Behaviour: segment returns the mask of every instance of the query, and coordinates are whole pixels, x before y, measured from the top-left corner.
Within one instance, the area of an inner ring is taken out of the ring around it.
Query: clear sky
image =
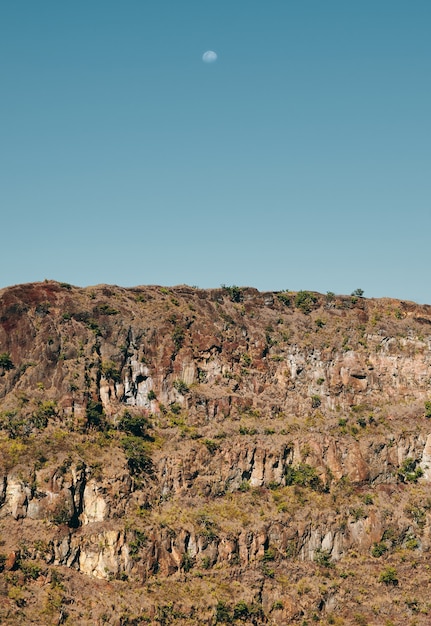
[[[360,287],[368,297],[390,296],[430,303],[431,175],[431,1],[427,0],[181,0],[17,0],[0,3],[0,213],[1,243],[0,286],[49,278],[84,286],[99,283],[217,286],[221,284],[254,286],[261,290],[302,289],[348,293]],[[210,65],[202,62],[202,53],[214,49],[219,59]]]

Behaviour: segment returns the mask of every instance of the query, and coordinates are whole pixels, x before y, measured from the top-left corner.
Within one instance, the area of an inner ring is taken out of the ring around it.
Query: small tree
[[[353,291],[351,295],[357,297],[362,298],[364,294],[364,290],[359,288]]]
[[[0,368],[2,368],[7,371],[13,369],[14,365],[11,359],[10,354],[5,352],[6,353],[0,353]]]

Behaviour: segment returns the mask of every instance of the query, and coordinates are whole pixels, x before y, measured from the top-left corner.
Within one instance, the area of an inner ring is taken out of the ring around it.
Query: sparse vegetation
[[[89,290],[47,283],[27,289],[31,297],[2,291],[8,311],[1,311],[0,345],[7,360],[0,359],[0,507],[0,621],[7,626],[17,623],[162,625],[239,624],[364,624],[424,626],[429,622],[430,604],[418,591],[428,589],[431,497],[423,473],[427,471],[423,454],[431,412],[427,366],[429,335],[429,308],[409,303],[361,299],[362,294],[321,296],[310,292],[263,294],[242,287],[196,291],[188,287],[123,289],[99,285]]]
[[[316,304],[317,300],[316,296],[310,292],[306,291],[299,291],[296,295],[295,300],[295,304],[296,308],[300,309],[304,314],[309,314],[312,310]]]

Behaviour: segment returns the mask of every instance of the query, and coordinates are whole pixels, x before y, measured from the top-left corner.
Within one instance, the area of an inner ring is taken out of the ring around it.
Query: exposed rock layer
[[[427,405],[431,376],[431,307],[396,301],[300,294],[263,294],[251,289],[228,288],[206,291],[186,287],[125,289],[105,286],[83,289],[50,282],[13,287],[0,292],[0,354],[1,442],[0,516],[3,541],[12,555],[9,568],[14,571],[23,557],[18,538],[26,543],[26,557],[53,567],[65,567],[94,579],[110,581],[126,577],[139,583],[191,575],[197,569],[249,580],[249,622],[282,624],[309,615],[306,601],[298,615],[293,592],[279,581],[307,563],[312,567],[346,564],[354,553],[368,557],[378,544],[389,555],[400,549],[425,558],[430,548],[430,501],[425,499],[431,478],[431,439]],[[341,604],[341,594],[324,592],[319,611],[329,612]],[[207,623],[212,623],[214,606],[210,604]],[[253,618],[250,606],[260,606]],[[156,619],[154,604],[148,614]]]

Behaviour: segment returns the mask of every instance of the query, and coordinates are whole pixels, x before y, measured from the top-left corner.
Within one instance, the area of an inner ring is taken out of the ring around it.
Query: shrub
[[[317,473],[316,469],[309,465],[304,463],[302,463],[295,467],[288,465],[286,472],[286,485],[296,485],[304,487],[308,487],[316,491],[323,491],[323,485]]]
[[[134,539],[128,543],[129,547],[129,553],[132,559],[136,559],[139,551],[145,544],[147,539],[144,532],[138,530],[134,530]]]
[[[218,450],[219,448],[219,444],[212,440],[208,439],[204,439],[203,442],[203,444],[207,447],[208,451],[212,454]]]
[[[314,557],[314,561],[319,565],[325,567],[330,568],[334,566],[331,560],[331,555],[329,550],[325,550],[320,548],[316,550]]]
[[[311,400],[312,408],[317,408],[321,406],[321,400],[320,396],[316,395],[311,396]]]
[[[0,414],[0,428],[8,433],[9,438],[14,439],[21,437],[27,436],[31,433],[32,427],[31,423],[23,418],[15,409],[11,411],[5,411]]]
[[[110,361],[102,362],[101,369],[102,373],[107,380],[112,380],[115,382],[119,382],[121,378],[120,372],[115,363],[109,360]]]
[[[234,302],[239,303],[243,301],[243,290],[239,287],[235,285],[231,286],[227,286],[223,284],[222,286],[221,284],[222,289],[223,289],[228,292],[231,301]]]
[[[178,392],[179,393],[184,396],[185,395],[189,392],[189,388],[186,383],[182,380],[178,379],[173,382],[174,387]]]
[[[99,430],[103,430],[106,424],[105,420],[105,416],[102,405],[100,402],[89,399],[87,402],[86,412],[87,428],[93,427]]]
[[[155,394],[154,390],[150,390],[147,395],[147,397],[149,401],[155,400],[157,399],[156,392]]]
[[[410,504],[405,507],[404,511],[407,516],[414,520],[419,527],[423,528],[426,523],[426,512],[424,508]]]
[[[359,288],[353,291],[351,295],[355,297],[362,298],[364,294],[364,290]]]
[[[295,306],[299,309],[306,314],[310,313],[312,309],[317,301],[317,299],[311,292],[305,291],[299,291],[295,298]]]
[[[37,429],[42,429],[47,427],[49,418],[56,417],[58,413],[55,401],[46,401],[44,402],[40,402],[38,408],[33,414],[32,418],[32,422]]]
[[[181,566],[184,572],[189,572],[193,567],[195,563],[195,559],[191,556],[189,552],[185,552],[182,557]]]
[[[239,601],[234,607],[233,616],[234,619],[244,620],[250,619],[254,624],[257,618],[263,619],[263,612],[260,606],[253,604],[247,605],[247,603],[243,601]]]
[[[5,352],[6,353],[0,353],[0,368],[2,368],[7,371],[13,369],[14,365],[11,359],[10,354]]]
[[[277,297],[280,302],[286,306],[290,307],[291,305],[291,298],[287,293],[286,291],[277,294]]]
[[[98,310],[102,315],[115,315],[119,314],[119,311],[108,304],[103,304],[99,305]]]
[[[273,548],[269,548],[264,551],[264,556],[263,554],[262,561],[265,562],[274,561],[276,556],[276,553],[274,549]]]
[[[267,563],[263,563],[262,566],[262,571],[263,575],[269,578],[274,578],[275,574],[275,570],[268,565]]]
[[[185,337],[184,329],[180,326],[179,325],[175,325],[172,336],[172,339],[175,347],[175,351],[178,352],[181,348],[183,345]]]
[[[396,569],[392,567],[387,567],[386,569],[382,571],[379,577],[379,582],[381,582],[387,585],[391,585],[395,586],[398,585],[399,579],[398,581]]]
[[[245,367],[249,367],[251,365],[252,361],[252,359],[250,355],[246,353],[243,353],[241,357],[242,363]]]
[[[232,617],[230,612],[225,602],[218,601],[215,611],[215,619],[216,623],[232,623]]]
[[[410,550],[414,550],[419,548],[419,541],[415,537],[410,535],[407,539],[406,537],[405,546],[406,548]]]
[[[425,404],[425,416],[428,420],[429,419],[431,418],[431,401],[426,401]]]
[[[181,405],[178,403],[175,402],[170,404],[170,410],[174,415],[178,415],[181,411]]]
[[[133,415],[128,411],[126,410],[118,424],[118,429],[128,434],[138,437],[149,439],[151,439],[148,434],[148,430],[150,426],[150,422],[145,416],[141,415]]]
[[[62,501],[57,503],[50,517],[50,521],[57,525],[63,525],[68,524],[71,522],[74,512],[72,508],[71,503],[66,501]]]
[[[210,569],[211,567],[211,560],[209,556],[204,556],[202,559],[201,564],[202,568],[206,570]]]
[[[362,507],[357,507],[359,508],[353,508],[350,510],[350,514],[351,514],[355,521],[366,518],[367,514]]]
[[[418,466],[418,461],[411,458],[406,458],[401,465],[398,471],[398,478],[403,482],[416,482],[423,474],[422,468]]]
[[[128,466],[131,474],[137,476],[146,471],[150,471],[151,467],[151,461],[145,446],[145,442],[139,437],[132,435],[130,435],[123,438],[121,442],[127,461]]]
[[[30,561],[19,561],[19,568],[23,573],[24,577],[26,581],[31,580],[36,580],[40,576],[41,572],[41,567]]]
[[[378,558],[380,557],[388,551],[388,548],[386,543],[382,541],[383,542],[375,543],[372,548],[371,553],[373,557]]]

